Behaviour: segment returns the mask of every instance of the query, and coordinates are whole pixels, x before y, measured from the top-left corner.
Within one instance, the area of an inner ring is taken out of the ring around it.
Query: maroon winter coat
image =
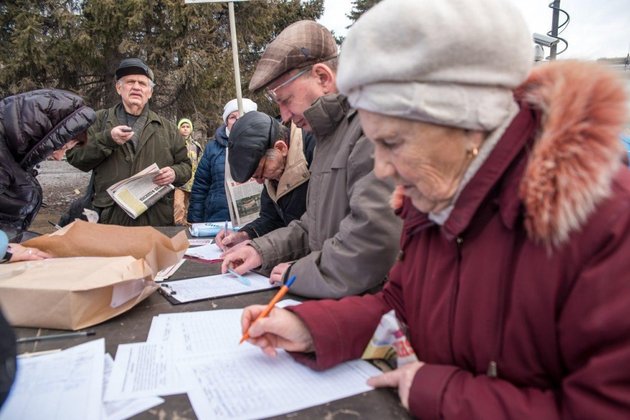
[[[407,324],[409,339],[420,361],[427,363],[416,372],[409,399],[411,414],[424,419],[546,419],[565,418],[610,419],[630,418],[630,171],[621,166],[620,127],[625,118],[623,91],[611,76],[595,66],[568,62],[541,66],[517,93],[522,108],[483,165],[461,193],[448,220],[440,228],[405,200],[400,213],[404,220],[400,260],[390,272],[390,281],[379,295],[306,303],[291,309],[305,321],[314,338],[316,355],[294,355],[299,360],[320,370],[361,356],[382,315],[394,307],[400,320]],[[499,366],[497,378],[486,375],[491,360]]]

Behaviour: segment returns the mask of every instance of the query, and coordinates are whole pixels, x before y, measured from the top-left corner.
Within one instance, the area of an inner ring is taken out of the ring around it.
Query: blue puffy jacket
[[[208,143],[196,171],[191,193],[187,218],[190,223],[209,222],[221,222],[230,219],[224,183],[226,150],[228,142],[225,123],[216,130],[215,138]]]

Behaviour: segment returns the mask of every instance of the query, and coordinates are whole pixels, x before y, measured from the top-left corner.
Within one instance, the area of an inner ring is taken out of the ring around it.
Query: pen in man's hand
[[[228,221],[225,221],[224,228],[224,236],[227,236],[228,232]]]
[[[256,319],[252,324],[265,317],[268,316],[271,311],[277,302],[287,293],[294,282],[297,276],[293,275],[289,279],[280,289],[277,293],[268,304],[267,306]],[[239,344],[241,344],[245,341],[250,338],[248,332],[245,332],[240,340]]]
[[[50,340],[71,338],[78,337],[84,337],[96,335],[94,331],[81,331],[79,332],[75,332],[56,334],[37,336],[18,338],[15,343],[23,343],[37,341],[43,341]]]
[[[251,284],[250,280],[247,278],[239,274],[231,268],[227,267],[227,272],[233,275],[237,278],[238,281],[247,286],[250,286]]]

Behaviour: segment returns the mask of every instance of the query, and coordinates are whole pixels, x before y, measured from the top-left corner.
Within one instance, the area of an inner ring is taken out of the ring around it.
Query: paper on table
[[[188,249],[185,253],[185,255],[193,257],[198,258],[209,260],[221,259],[223,251],[214,243]]]
[[[363,361],[348,362],[322,372],[317,372],[294,361],[288,354],[280,351],[275,359],[267,356],[257,349],[235,353],[214,354],[210,357],[199,356],[177,361],[181,374],[191,379],[196,384],[188,390],[188,396],[198,418],[229,419],[263,418],[282,414],[321,404],[372,390],[366,383],[368,378],[381,373],[378,369]]]
[[[208,244],[212,243],[213,239],[211,238],[190,238],[188,239],[190,247],[191,246],[199,246]]]
[[[172,349],[168,346],[146,343],[120,344],[117,349],[113,370],[104,397],[104,401],[111,401],[185,393],[186,388],[181,379],[172,360]]]
[[[269,279],[264,276],[251,272],[242,276],[250,280],[251,285],[244,285],[233,275],[228,273],[218,275],[199,277],[189,279],[166,282],[161,283],[162,291],[173,299],[181,303],[191,302],[199,300],[252,292],[262,290],[271,289],[277,287],[269,283]]]
[[[123,420],[145,411],[164,402],[163,398],[155,397],[132,399],[109,402],[103,402],[104,419],[111,420]],[[105,366],[104,373],[103,392],[107,387],[114,362],[110,354],[105,354]]]
[[[182,259],[180,261],[175,264],[168,267],[158,272],[154,280],[156,282],[160,282],[167,279],[174,274],[185,261],[186,260]]]
[[[79,419],[99,419],[102,413],[103,357],[105,350],[104,339],[98,339],[58,352],[42,356],[18,359],[17,377],[10,394],[0,413],[0,420],[16,419]]]
[[[365,361],[353,361],[324,372],[316,372],[296,362],[283,352],[276,358],[268,358],[257,348],[248,343],[238,344],[241,334],[240,321],[241,309],[164,314],[153,318],[147,342],[170,347],[181,376],[187,378],[188,394],[198,418],[218,418],[227,417],[256,418],[276,415],[323,403],[370,390],[365,380],[381,372]],[[288,304],[298,304],[296,300]]]
[[[147,343],[169,345],[175,358],[196,354],[212,352],[225,352],[238,351],[252,346],[248,343],[238,344],[241,336],[240,322],[242,309],[205,311],[164,314],[154,317],[148,334]]]

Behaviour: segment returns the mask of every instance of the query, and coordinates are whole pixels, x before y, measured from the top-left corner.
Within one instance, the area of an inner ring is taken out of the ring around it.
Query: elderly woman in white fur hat
[[[333,301],[308,302],[286,309],[274,309],[269,317],[254,322],[263,307],[247,307],[241,324],[252,342],[271,355],[277,346],[292,352],[296,359],[318,370],[361,357],[383,315],[393,309],[418,360],[400,359],[397,369],[368,380],[373,387],[397,387],[402,403],[413,415],[423,419],[574,418],[605,419],[630,417],[630,173],[622,164],[623,151],[618,139],[626,118],[624,90],[614,75],[592,63],[553,62],[532,69],[533,51],[530,33],[518,11],[505,0],[384,0],[360,18],[350,31],[342,48],[338,78],[339,89],[359,111],[363,129],[375,145],[376,176],[394,178],[398,193],[392,201],[404,223],[400,256],[382,293]]]

